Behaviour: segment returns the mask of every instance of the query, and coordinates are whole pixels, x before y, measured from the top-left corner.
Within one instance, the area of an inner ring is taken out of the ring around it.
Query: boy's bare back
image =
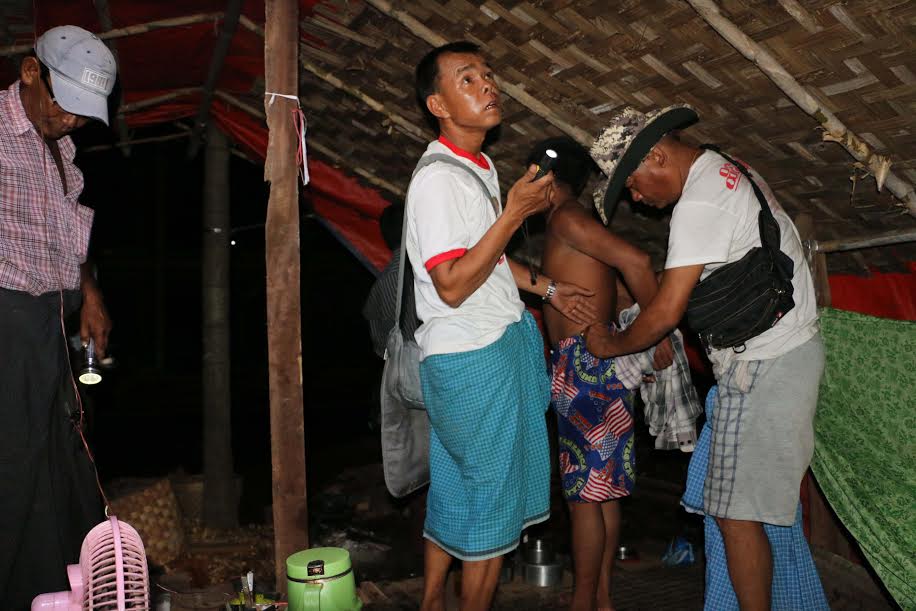
[[[616,270],[604,262],[583,251],[581,242],[595,235],[595,230],[606,233],[606,229],[586,212],[579,203],[571,199],[559,206],[548,219],[542,263],[543,272],[558,282],[568,282],[595,291],[594,304],[598,311],[599,320],[612,321],[616,310],[617,291],[616,286]],[[550,344],[554,345],[561,339],[579,334],[584,329],[552,308],[544,307],[545,324]]]

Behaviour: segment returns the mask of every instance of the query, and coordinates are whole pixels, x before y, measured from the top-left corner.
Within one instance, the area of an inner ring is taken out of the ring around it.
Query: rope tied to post
[[[291,111],[294,128],[297,135],[298,145],[296,160],[303,186],[307,185],[310,180],[307,164],[307,151],[306,142],[307,120],[302,110],[299,98],[293,95],[274,92],[265,92],[265,96],[269,96],[268,106],[272,106],[278,97],[289,99],[296,102],[296,108]]]

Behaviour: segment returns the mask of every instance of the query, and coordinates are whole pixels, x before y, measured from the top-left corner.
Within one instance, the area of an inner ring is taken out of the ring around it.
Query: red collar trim
[[[456,155],[471,161],[484,170],[490,170],[490,165],[482,153],[480,153],[476,156],[460,148],[454,144],[443,135],[439,135],[438,141],[447,147]]]

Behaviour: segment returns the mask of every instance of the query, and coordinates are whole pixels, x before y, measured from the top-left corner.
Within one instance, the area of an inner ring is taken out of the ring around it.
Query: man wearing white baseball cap
[[[60,26],[49,30],[38,39],[35,48],[36,57],[49,71],[49,83],[53,90],[54,101],[66,112],[77,116],[97,119],[108,125],[108,97],[114,86],[116,78],[116,65],[112,53],[98,37],[76,26]]]
[[[62,319],[79,309],[81,341],[95,340],[96,352],[104,355],[111,324],[99,290],[86,260],[94,211],[79,204],[84,178],[73,162],[76,149],[68,134],[94,119],[108,124],[108,98],[116,78],[115,58],[99,38],[76,26],[59,26],[48,31],[36,41],[34,53],[22,60],[19,80],[0,92],[0,347],[0,545],[0,599],[3,609],[27,610],[36,594],[68,589],[66,565],[77,561],[85,532],[103,518],[92,469],[73,422],[78,415]]]

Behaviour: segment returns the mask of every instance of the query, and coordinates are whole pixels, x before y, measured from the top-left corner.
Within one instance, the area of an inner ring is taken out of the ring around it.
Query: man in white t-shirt
[[[773,556],[762,524],[790,527],[796,519],[800,483],[813,455],[813,419],[824,361],[823,347],[819,333],[813,285],[796,229],[760,176],[753,175],[780,228],[780,250],[793,260],[794,307],[771,327],[737,348],[714,349],[709,352],[718,385],[718,402],[712,418],[712,440],[704,492],[705,514],[715,517],[724,539],[729,573],[742,611],[770,609]],[[612,335],[599,325],[589,330],[587,348],[601,357],[632,353],[652,345],[681,321],[695,286],[717,268],[740,260],[752,247],[760,246],[758,215],[761,209],[748,178],[720,154],[685,144],[670,132],[693,124],[698,118],[692,107],[674,106],[646,114],[629,108],[614,119],[594,144],[590,154],[609,179],[596,195],[596,204],[606,223],[624,188],[629,189],[632,199],[660,209],[674,204],[664,276],[654,299],[627,331]]]
[[[430,425],[430,483],[424,532],[426,540],[423,610],[444,609],[444,584],[452,557],[463,560],[461,604],[462,610],[487,610],[498,582],[503,555],[516,547],[523,528],[548,518],[550,464],[545,415],[550,398],[542,335],[519,297],[519,287],[542,297],[546,304],[583,325],[596,321],[597,313],[589,299],[594,293],[533,273],[504,255],[508,241],[526,217],[547,209],[553,174],[534,180],[534,165],[510,190],[503,210],[495,165],[481,150],[486,133],[502,121],[500,93],[492,71],[474,43],[458,42],[433,49],[417,66],[417,95],[424,108],[435,118],[440,134],[423,155],[445,155],[462,164],[477,177],[460,167],[438,161],[421,168],[413,178],[406,205],[406,248],[414,275],[415,308],[422,323],[414,334],[421,350],[420,378]]]

